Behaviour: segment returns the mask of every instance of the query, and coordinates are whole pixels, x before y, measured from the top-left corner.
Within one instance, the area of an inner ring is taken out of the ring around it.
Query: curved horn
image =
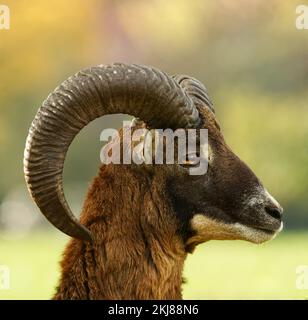
[[[175,75],[171,77],[183,88],[183,89],[187,94],[190,98],[191,97],[195,104],[202,103],[206,105],[214,114],[215,112],[214,107],[207,90],[203,84],[201,82],[194,78],[190,77],[186,75]]]
[[[193,102],[182,89],[176,81],[161,71],[149,67],[134,65],[115,64],[90,68],[79,72],[65,81],[50,94],[39,109],[31,125],[27,139],[24,157],[24,172],[28,188],[34,200],[46,218],[57,228],[68,235],[84,240],[91,241],[91,234],[73,215],[67,203],[63,192],[62,179],[62,173],[66,153],[70,144],[79,131],[91,121],[106,114],[126,113],[139,118],[146,122],[151,127],[161,128],[196,127],[200,121],[198,112]]]

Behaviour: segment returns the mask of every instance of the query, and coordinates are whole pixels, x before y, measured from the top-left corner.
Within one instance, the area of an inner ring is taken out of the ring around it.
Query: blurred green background
[[[308,30],[296,30],[295,25],[295,7],[303,1],[258,0],[218,1],[194,0],[111,1],[87,0],[53,1],[31,0],[2,1],[9,6],[11,13],[11,30],[0,30],[0,264],[9,266],[11,273],[11,289],[0,291],[0,299],[50,299],[58,278],[58,265],[67,237],[52,229],[32,202],[25,187],[22,164],[24,145],[29,126],[38,108],[50,91],[69,76],[82,68],[119,61],[153,65],[171,74],[185,73],[201,80],[208,88],[227,142],[238,155],[251,166],[270,192],[284,207],[285,230],[274,241],[258,246],[240,241],[210,242],[201,246],[188,258],[185,269],[184,297],[202,299],[215,298],[267,298],[308,299],[308,290],[296,289],[296,266],[308,264],[308,217],[307,213],[308,167]],[[103,128],[121,125],[123,116],[110,116],[95,121],[81,131],[69,150],[64,171],[65,192],[75,214],[79,212],[88,186],[99,166],[99,153],[102,146],[98,136]]]

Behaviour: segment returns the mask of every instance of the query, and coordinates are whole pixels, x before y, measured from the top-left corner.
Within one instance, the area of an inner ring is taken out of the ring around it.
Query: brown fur
[[[54,299],[181,299],[181,275],[186,254],[184,246],[177,229],[176,217],[169,212],[173,210],[165,196],[166,188],[163,177],[155,175],[152,180],[127,166],[108,165],[101,167],[99,175],[94,181],[89,191],[82,213],[81,222],[89,228],[94,238],[94,244],[84,243],[73,238],[65,251],[62,266],[62,274],[61,281]]]

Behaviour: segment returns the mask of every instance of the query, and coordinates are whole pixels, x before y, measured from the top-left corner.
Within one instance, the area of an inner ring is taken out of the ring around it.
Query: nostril
[[[266,206],[265,209],[266,212],[271,216],[276,219],[281,219],[282,213],[282,209],[278,208],[279,207],[274,207]]]

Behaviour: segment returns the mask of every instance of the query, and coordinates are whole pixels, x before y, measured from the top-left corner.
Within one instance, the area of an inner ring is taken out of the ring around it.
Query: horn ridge
[[[70,144],[74,138],[83,127],[96,118],[109,114],[122,113],[129,114],[141,119],[153,128],[196,128],[200,121],[198,111],[189,92],[184,90],[180,84],[171,77],[157,69],[145,66],[116,63],[111,65],[103,65],[82,70],[70,77],[57,87],[47,98],[39,109],[31,125],[27,139],[24,155],[24,172],[27,185],[32,197],[46,218],[58,229],[70,236],[87,241],[91,241],[91,232],[77,220],[71,211],[64,196],[62,182],[62,175],[65,157]]]

